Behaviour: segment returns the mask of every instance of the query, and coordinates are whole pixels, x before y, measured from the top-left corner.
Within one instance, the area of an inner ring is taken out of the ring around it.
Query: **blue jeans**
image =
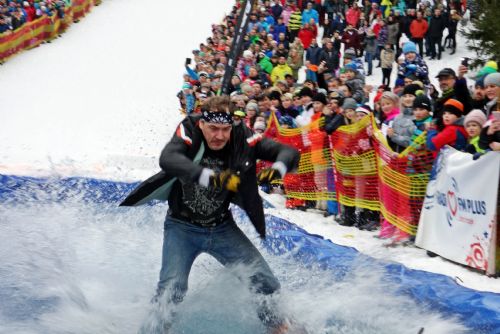
[[[374,58],[374,54],[370,52],[366,52],[365,55],[365,61],[367,62],[368,66],[368,74],[370,75],[372,74],[373,66],[373,62],[372,62]]]
[[[202,227],[167,216],[164,225],[164,237],[161,268],[157,296],[168,302],[178,303],[182,301],[188,288],[188,277],[193,263],[197,256],[204,252],[210,254],[226,267],[244,265],[249,268],[249,277],[250,287],[258,293],[268,295],[280,289],[280,284],[272,272],[269,266],[257,249],[231,219],[215,227]]]

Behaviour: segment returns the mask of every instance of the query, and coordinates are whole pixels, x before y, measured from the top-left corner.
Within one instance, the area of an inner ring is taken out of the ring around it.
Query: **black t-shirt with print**
[[[228,190],[211,187],[205,187],[195,182],[186,183],[181,181],[176,183],[176,187],[179,187],[181,196],[177,196],[169,201],[170,206],[173,216],[184,220],[188,220],[200,225],[208,225],[217,224],[229,217],[229,206],[231,198],[231,194]],[[204,167],[212,170],[216,173],[225,170],[229,167],[229,151],[227,147],[221,150],[213,151],[206,145],[204,154],[199,164]]]

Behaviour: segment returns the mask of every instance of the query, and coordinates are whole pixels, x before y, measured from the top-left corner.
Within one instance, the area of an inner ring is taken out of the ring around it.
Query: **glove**
[[[407,70],[414,72],[412,71],[416,71],[417,67],[415,64],[409,64],[408,66],[407,64],[407,68],[406,66]]]
[[[276,180],[281,179],[281,175],[279,171],[273,168],[265,168],[260,171],[257,175],[257,180],[259,184],[269,184]]]
[[[214,188],[225,189],[233,192],[237,192],[240,182],[240,177],[232,172],[232,171],[228,169],[214,174],[210,178],[210,183]]]

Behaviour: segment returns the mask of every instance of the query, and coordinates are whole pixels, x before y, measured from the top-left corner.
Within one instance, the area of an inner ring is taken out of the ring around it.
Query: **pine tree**
[[[471,15],[471,20],[467,26],[461,29],[461,33],[467,38],[467,48],[476,53],[477,58],[472,61],[472,67],[477,67],[483,65],[486,61],[491,60],[500,61],[500,3],[496,0],[468,0],[473,2],[473,15]]]

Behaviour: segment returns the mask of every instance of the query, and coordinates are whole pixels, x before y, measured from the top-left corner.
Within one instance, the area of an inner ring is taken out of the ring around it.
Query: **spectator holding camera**
[[[450,99],[455,99],[461,102],[463,106],[463,115],[467,115],[472,108],[472,99],[468,89],[466,80],[464,76],[468,71],[467,67],[463,65],[460,65],[458,71],[458,76],[452,68],[445,68],[440,71],[436,77],[439,81],[439,84],[442,94],[436,101],[435,106],[435,110],[433,116],[439,129],[443,129],[442,117],[445,103]]]

